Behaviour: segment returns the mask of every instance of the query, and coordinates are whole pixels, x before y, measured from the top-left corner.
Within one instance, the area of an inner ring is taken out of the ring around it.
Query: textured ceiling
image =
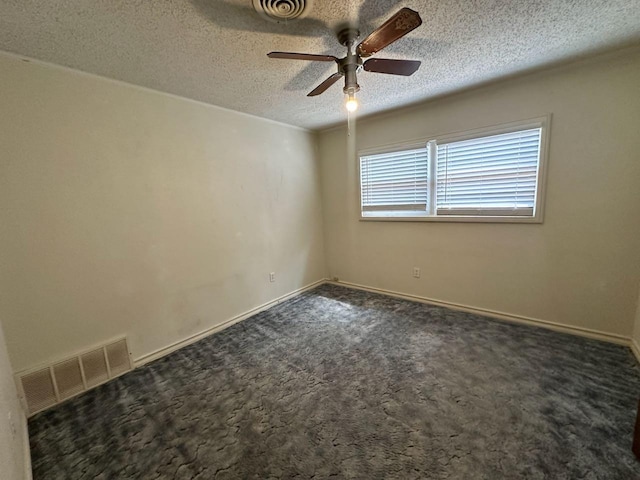
[[[305,94],[336,70],[334,64],[270,59],[265,54],[273,50],[344,55],[333,33],[345,20],[359,24],[363,37],[404,5],[421,13],[423,25],[375,56],[423,60],[421,69],[410,78],[363,72],[359,75],[361,114],[368,114],[424,100],[519,72],[602,51],[640,42],[640,0],[431,0],[415,1],[315,0],[307,18],[288,24],[275,24],[260,17],[251,7],[251,0],[0,0],[0,49],[49,62],[307,128],[321,128],[346,119],[340,82],[319,97],[308,98]]]

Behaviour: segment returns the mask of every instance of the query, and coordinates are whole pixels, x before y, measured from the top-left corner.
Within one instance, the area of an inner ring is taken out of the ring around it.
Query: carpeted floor
[[[440,479],[640,479],[640,467],[630,450],[640,383],[640,373],[628,348],[514,324],[326,284],[32,418],[29,423],[34,479],[273,479],[277,478]]]

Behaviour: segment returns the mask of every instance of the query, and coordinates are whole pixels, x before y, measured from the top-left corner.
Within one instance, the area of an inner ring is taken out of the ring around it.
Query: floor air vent
[[[30,415],[34,414],[105,382],[132,369],[131,358],[126,339],[124,338],[50,365],[18,375],[20,387]]]

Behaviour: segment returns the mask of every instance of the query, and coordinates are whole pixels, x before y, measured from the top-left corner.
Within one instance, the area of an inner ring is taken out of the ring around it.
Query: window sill
[[[540,224],[544,223],[541,217],[519,216],[465,216],[461,215],[449,216],[442,215],[438,216],[416,215],[409,216],[405,215],[383,215],[377,214],[376,216],[364,215],[360,215],[360,221],[387,222],[438,222],[461,223],[519,223]]]

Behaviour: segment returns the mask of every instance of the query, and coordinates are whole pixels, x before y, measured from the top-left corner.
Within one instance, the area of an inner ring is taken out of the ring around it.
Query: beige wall
[[[308,132],[221,109],[58,68],[0,55],[0,145],[0,307],[14,369],[22,370],[125,333],[130,338],[134,359],[169,345],[325,276],[322,214],[323,206],[328,274],[350,282],[630,337],[640,281],[640,188],[640,99],[636,92],[640,77],[640,53],[637,49],[491,86],[360,122],[349,140],[341,128],[318,135],[323,180],[322,205],[314,135]],[[553,113],[545,221],[543,225],[358,222],[356,156],[346,154],[351,150],[533,117]],[[411,278],[412,266],[422,267],[422,279]],[[268,272],[276,271],[277,282],[268,283]]]
[[[10,56],[0,56],[0,158],[0,307],[14,369],[21,370],[125,333],[129,337],[134,358],[164,347],[324,277],[324,258],[319,176],[314,135],[306,131],[230,111],[46,65],[25,62]],[[268,274],[276,272],[276,283],[269,283]]]
[[[358,188],[356,156],[347,154],[350,149],[343,129],[323,131],[318,139],[322,164],[327,274],[349,282],[471,306],[629,337],[632,331],[640,280],[640,95],[640,51],[635,49],[558,69],[511,80],[383,116],[362,120],[357,126],[356,144],[351,151],[434,135],[499,124],[552,114],[545,219],[542,225],[526,224],[371,222],[358,221]],[[422,279],[412,279],[412,266],[422,268]]]
[[[6,346],[2,328],[0,325],[0,473],[0,478],[14,480],[18,480],[30,478],[28,460],[29,456],[28,445],[25,435],[26,430],[25,425],[26,419],[19,402],[13,378],[13,374]]]

